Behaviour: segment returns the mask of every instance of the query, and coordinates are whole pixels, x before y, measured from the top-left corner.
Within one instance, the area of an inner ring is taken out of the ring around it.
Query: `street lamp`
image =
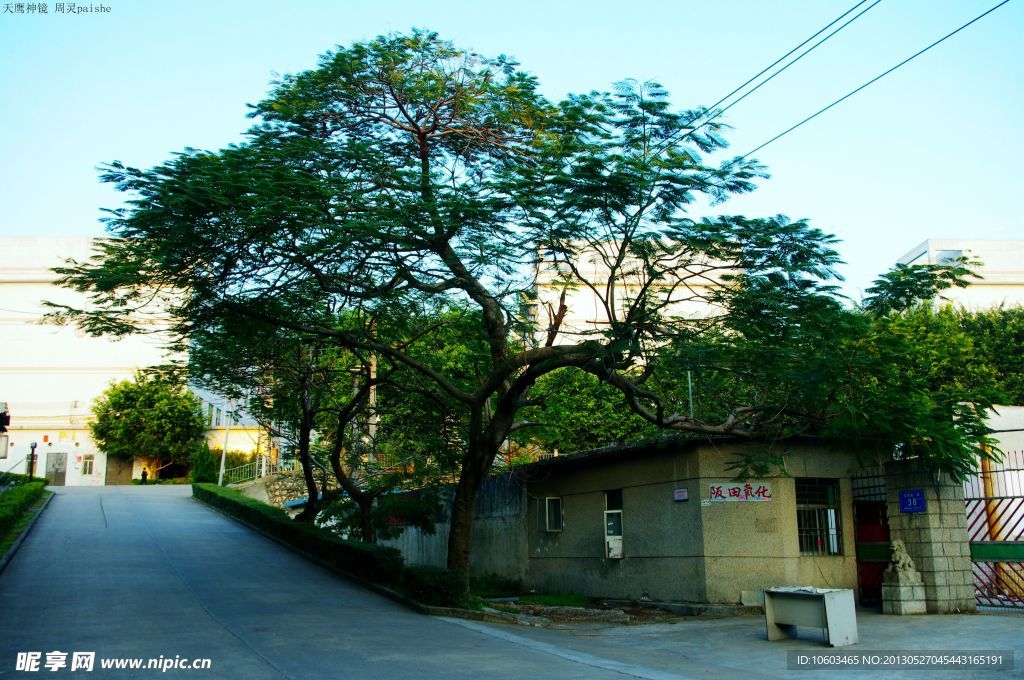
[[[37,442],[30,442],[30,450],[28,472],[28,477],[31,478],[34,476],[35,463],[36,457],[35,451],[37,447]]]

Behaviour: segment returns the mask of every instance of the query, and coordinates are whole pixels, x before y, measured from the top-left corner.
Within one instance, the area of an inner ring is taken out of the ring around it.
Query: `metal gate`
[[[853,504],[860,607],[880,608],[882,604],[881,591],[883,573],[890,560],[889,547],[890,535],[888,523],[884,470],[879,466],[862,470],[853,475]]]
[[[964,480],[964,495],[977,604],[982,607],[994,607],[1024,610],[1024,451],[1008,452],[1000,463],[983,460],[978,473]]]

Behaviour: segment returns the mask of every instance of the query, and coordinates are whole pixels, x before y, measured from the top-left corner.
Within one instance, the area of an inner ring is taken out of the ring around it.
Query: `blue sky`
[[[619,2],[558,0],[493,3],[442,1],[295,0],[291,2],[162,0],[107,0],[108,13],[59,14],[51,1],[47,15],[0,13],[0,235],[101,235],[100,208],[118,206],[122,196],[97,181],[96,165],[115,159],[137,166],[154,166],[186,146],[215,149],[238,140],[248,125],[246,104],[262,99],[274,74],[311,69],[320,53],[337,45],[415,27],[428,28],[463,46],[488,55],[511,54],[538,77],[547,96],[606,88],[620,79],[657,80],[667,87],[680,109],[711,104],[853,5],[856,0],[748,0]],[[848,294],[855,296],[901,255],[926,238],[1024,238],[1019,160],[1024,146],[1024,3],[1015,0],[881,81],[756,154],[773,175],[753,194],[730,201],[715,210],[734,214],[799,216],[840,237]],[[733,153],[746,152],[996,4],[998,0],[886,0],[728,113]]]

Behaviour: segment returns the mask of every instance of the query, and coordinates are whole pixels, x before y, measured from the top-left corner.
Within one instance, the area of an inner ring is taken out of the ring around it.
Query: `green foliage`
[[[992,309],[975,313],[959,312],[959,322],[963,332],[971,338],[974,353],[986,364],[994,379],[994,387],[1000,393],[999,404],[1024,405],[1024,307],[1014,307]]]
[[[150,375],[139,372],[132,381],[122,381],[111,385],[96,401],[93,407],[94,420],[90,425],[90,431],[99,448],[109,455],[124,458],[139,458],[187,464],[202,441],[205,427],[200,408],[200,400],[180,385],[161,375]]]
[[[0,473],[0,484],[5,486],[10,485],[20,485],[32,482],[41,482],[45,484],[47,482],[46,478],[32,477],[26,474],[8,473]]]
[[[23,514],[29,508],[43,495],[45,482],[27,482],[7,489],[0,494],[0,535],[4,534],[16,524]]]
[[[534,394],[542,400],[542,405],[524,410],[521,418],[538,426],[522,430],[520,436],[538,444],[548,451],[557,449],[563,454],[640,439],[651,435],[656,428],[625,407],[621,392],[590,374],[572,369],[562,369],[543,376],[537,383]]]
[[[434,519],[444,506],[442,500],[437,490],[429,488],[415,491],[395,491],[376,497],[373,504],[372,519],[377,539],[393,539],[399,537],[406,528],[413,527],[428,535],[434,535],[436,528]],[[359,536],[361,528],[361,516],[359,506],[346,496],[326,506],[318,518],[318,524],[341,537]]]
[[[465,575],[459,572],[439,567],[424,565],[409,565],[403,570],[402,585],[403,591],[415,600],[421,603],[434,606],[457,607],[462,605],[464,601]]]
[[[970,278],[981,278],[969,268],[978,264],[962,256],[946,264],[918,264],[914,265],[898,264],[878,279],[866,291],[868,295],[863,303],[863,308],[869,312],[876,314],[904,311],[918,305],[934,301],[943,291],[953,287],[965,287],[970,284]]]
[[[192,483],[216,483],[219,470],[219,457],[215,458],[206,442],[202,442],[204,443],[196,449],[192,456],[189,473],[189,481]]]
[[[157,479],[149,478],[146,480],[145,485],[181,485],[192,484],[193,482],[190,477],[176,477],[172,478],[161,478]],[[142,479],[132,479],[132,485],[143,485]]]
[[[522,581],[516,578],[505,577],[492,573],[481,576],[473,576],[470,580],[472,595],[485,598],[516,596],[525,591]]]
[[[232,450],[228,449],[225,461],[225,469],[229,469],[251,463],[255,460],[255,455],[252,451]],[[223,449],[217,446],[211,447],[207,445],[210,455],[214,459],[215,473],[219,474],[220,462],[221,456]]]
[[[350,541],[341,540],[324,530],[291,520],[284,511],[245,497],[233,490],[209,484],[193,484],[193,494],[197,499],[234,517],[339,570],[382,584],[400,584],[402,569],[402,557],[398,551],[391,548]]]
[[[380,37],[326,53],[314,70],[283,77],[252,113],[258,120],[241,143],[213,153],[188,148],[153,170],[138,169],[114,161],[101,178],[133,196],[107,220],[111,238],[99,243],[94,261],[59,268],[63,284],[89,295],[85,310],[53,305],[56,317],[98,334],[134,331],[139,310],[157,292],[180,348],[217,348],[201,365],[232,395],[259,384],[277,419],[308,434],[311,423],[347,455],[350,468],[369,460],[342,404],[368,384],[371,363],[392,382],[380,385],[378,452],[393,464],[360,468],[381,483],[425,471],[460,474],[451,525],[451,566],[467,571],[474,503],[468,502],[508,437],[527,437],[520,416],[552,387],[541,437],[570,449],[637,436],[647,427],[773,441],[798,434],[867,438],[881,451],[901,447],[960,473],[984,436],[979,415],[988,398],[964,383],[908,369],[934,359],[960,361],[967,347],[918,346],[898,321],[884,318],[965,276],[961,269],[898,269],[874,289],[867,314],[844,309],[837,295],[835,238],[799,219],[730,215],[694,220],[687,212],[702,200],[717,203],[750,190],[766,174],[756,160],[739,158],[713,166],[701,156],[725,150],[724,127],[701,109],[675,110],[660,84],[625,81],[612,89],[550,102],[539,94],[536,79],[506,57],[492,58],[462,50],[426,31]],[[576,338],[559,337],[556,308],[547,332],[519,313],[535,299],[536,267],[543,265],[566,291],[587,287],[606,317]],[[635,417],[615,419],[608,386],[620,393]],[[141,441],[147,455],[166,455],[164,442]],[[714,316],[679,313],[711,302]],[[354,391],[349,368],[361,374]]]

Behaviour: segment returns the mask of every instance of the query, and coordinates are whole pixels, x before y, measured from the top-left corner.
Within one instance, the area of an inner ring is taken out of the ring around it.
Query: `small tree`
[[[215,458],[207,443],[203,442],[192,455],[191,466],[189,473],[189,480],[194,483],[212,483],[216,482],[218,474],[218,465],[219,457]]]
[[[109,455],[126,459],[138,458],[164,464],[176,463],[188,465],[203,440],[205,425],[202,417],[200,400],[183,386],[164,375],[138,372],[133,379],[114,383],[96,401],[92,410],[94,420],[90,425],[90,431],[99,448]]]

